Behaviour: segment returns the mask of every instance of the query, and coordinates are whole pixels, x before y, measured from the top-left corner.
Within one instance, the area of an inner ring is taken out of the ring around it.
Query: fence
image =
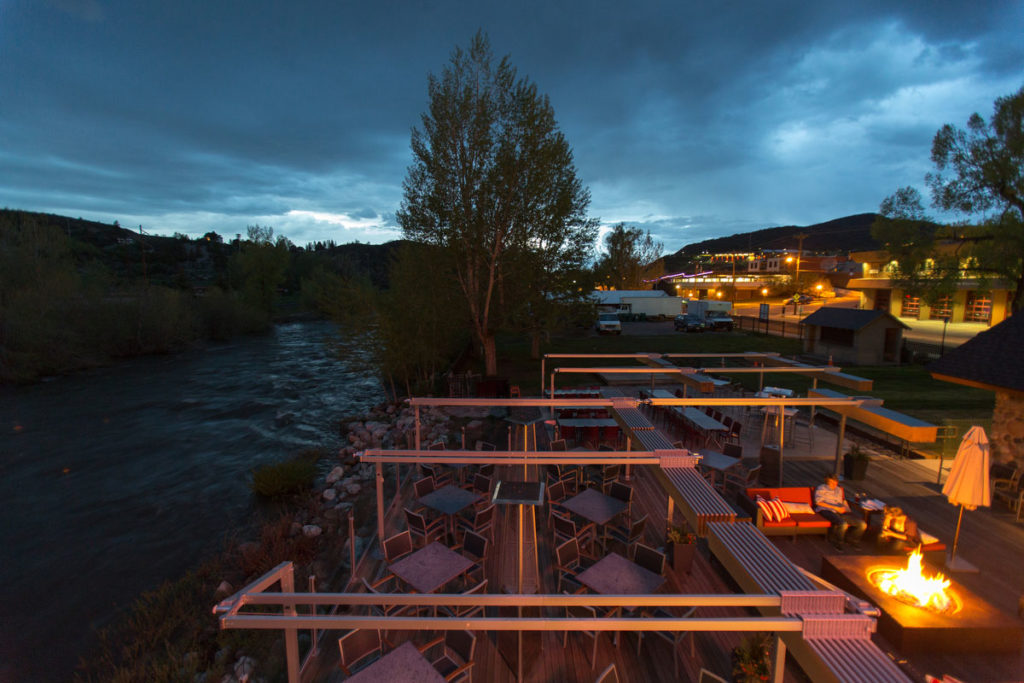
[[[803,338],[805,326],[799,322],[788,321],[781,318],[764,320],[753,316],[740,316],[732,315],[735,326],[742,330],[748,330],[767,335],[795,338]]]

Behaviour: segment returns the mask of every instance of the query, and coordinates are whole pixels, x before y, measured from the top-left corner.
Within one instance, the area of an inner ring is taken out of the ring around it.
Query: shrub
[[[262,466],[254,471],[251,487],[255,493],[268,498],[279,498],[289,496],[312,487],[316,472],[315,462],[308,458],[304,457]]]

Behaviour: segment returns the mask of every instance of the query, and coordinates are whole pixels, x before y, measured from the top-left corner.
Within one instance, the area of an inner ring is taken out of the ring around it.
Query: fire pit
[[[907,563],[900,557],[872,556],[828,556],[823,558],[822,577],[839,587],[874,604],[882,611],[878,623],[880,634],[903,653],[923,652],[1016,653],[1020,651],[1023,630],[1020,622],[992,606],[980,597],[954,581],[928,571],[921,572],[920,555]],[[923,598],[912,594],[925,583],[930,588],[942,587],[942,591]],[[914,590],[896,590],[892,595],[883,588],[893,588],[892,583],[909,584]]]

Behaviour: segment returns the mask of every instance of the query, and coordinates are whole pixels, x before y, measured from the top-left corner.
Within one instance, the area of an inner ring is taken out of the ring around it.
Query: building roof
[[[980,333],[955,349],[946,352],[944,356],[926,367],[935,378],[973,386],[992,389],[1001,388],[1024,393],[1024,315],[1013,315],[1000,323]]]
[[[592,297],[600,304],[615,304],[620,303],[623,298],[645,298],[643,297],[657,298],[669,296],[665,291],[659,289],[655,290],[595,290]]]
[[[886,311],[822,306],[818,310],[804,318],[801,322],[805,324],[842,329],[859,330],[881,318],[887,318],[905,329],[910,328]]]

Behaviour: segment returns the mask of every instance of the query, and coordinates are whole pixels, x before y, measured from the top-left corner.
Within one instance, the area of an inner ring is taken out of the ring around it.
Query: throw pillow
[[[782,503],[789,515],[798,514],[813,514],[814,510],[810,504],[797,502],[782,501]]]
[[[777,497],[768,502],[773,511],[774,521],[779,522],[790,518],[790,514],[781,500]]]
[[[775,517],[775,511],[770,501],[766,500],[760,496],[756,496],[756,502],[762,514],[763,521],[771,522],[778,521]]]

